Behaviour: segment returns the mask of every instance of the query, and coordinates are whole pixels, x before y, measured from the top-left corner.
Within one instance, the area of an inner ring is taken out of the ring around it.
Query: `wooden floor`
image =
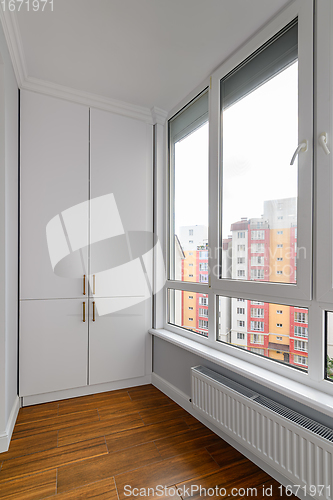
[[[178,500],[191,495],[199,499],[205,497],[205,487],[207,498],[251,498],[251,491],[246,488],[257,488],[256,498],[292,498],[280,493],[279,484],[153,386],[148,385],[138,387],[27,407],[20,410],[9,451],[0,455],[0,499],[35,500],[53,497],[57,500],[122,500],[154,495],[162,500],[169,498]],[[273,495],[263,495],[263,484],[265,489],[272,486]],[[226,488],[217,495],[207,488]],[[237,493],[233,488],[245,488]]]

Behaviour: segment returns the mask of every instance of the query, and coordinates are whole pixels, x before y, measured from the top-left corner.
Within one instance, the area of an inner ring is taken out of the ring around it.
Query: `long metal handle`
[[[95,273],[93,276],[93,294],[95,294],[95,283],[96,285],[95,277]]]
[[[86,320],[85,304],[85,302],[83,302],[83,303],[83,322],[87,321]]]
[[[83,275],[83,295],[86,295],[86,275]]]
[[[93,321],[95,321],[95,303],[93,300]]]

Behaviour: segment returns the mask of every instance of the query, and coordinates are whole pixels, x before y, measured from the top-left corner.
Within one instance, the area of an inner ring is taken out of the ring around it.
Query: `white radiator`
[[[306,492],[308,496],[319,500],[332,500],[333,494],[333,430],[245,387],[205,367],[197,366],[192,369],[192,407],[221,430],[279,472],[290,481],[290,485],[300,485],[299,492]],[[297,489],[293,488],[294,494]]]

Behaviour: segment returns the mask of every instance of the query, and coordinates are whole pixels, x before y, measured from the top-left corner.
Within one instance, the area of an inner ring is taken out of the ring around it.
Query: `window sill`
[[[326,393],[287,378],[227,354],[200,343],[164,329],[150,329],[149,333],[163,340],[171,343],[201,357],[241,375],[260,384],[310,407],[331,417],[333,412],[333,396]]]

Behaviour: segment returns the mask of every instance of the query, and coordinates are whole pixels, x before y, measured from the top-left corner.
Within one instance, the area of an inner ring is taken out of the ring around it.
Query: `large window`
[[[237,67],[221,80],[221,135],[222,151],[221,168],[222,190],[221,216],[222,226],[221,232],[223,241],[231,237],[233,251],[240,234],[245,239],[251,263],[243,277],[250,280],[291,283],[295,283],[295,258],[297,218],[298,177],[297,160],[291,168],[290,161],[292,152],[298,142],[298,37],[297,22],[295,21],[266,44],[248,60]],[[237,254],[232,251],[232,259],[226,252],[222,252],[222,261],[230,261],[230,265],[221,265],[224,270],[223,278],[239,279]],[[269,145],[273,139],[279,145],[272,156],[269,152]],[[265,267],[257,269],[258,264]]]
[[[198,305],[193,316],[197,322],[195,328],[177,326],[169,320],[165,328],[236,358],[238,374],[243,361],[265,370],[272,386],[270,374],[277,374],[300,383],[333,395],[333,330],[330,317],[333,306],[333,209],[332,155],[326,154],[324,145],[333,151],[333,111],[332,100],[333,62],[325,67],[323,55],[319,58],[321,93],[313,85],[313,43],[318,43],[315,53],[320,50],[330,62],[333,39],[333,5],[326,0],[317,3],[317,12],[326,26],[326,32],[332,39],[325,47],[325,36],[319,32],[313,37],[313,6],[310,0],[296,1],[214,72],[208,88],[169,122],[170,151],[169,178],[169,272],[168,289],[179,293],[198,294]],[[197,133],[194,151],[199,159],[198,149],[202,148],[209,160],[188,171],[200,186],[194,197],[188,198],[178,170],[182,168],[177,158],[177,148]],[[183,127],[185,134],[179,136],[172,130],[178,118],[186,113],[192,116]],[[207,226],[206,239],[195,240],[196,226]],[[198,103],[209,94],[209,130],[207,108],[198,112]],[[192,218],[193,203],[206,220]],[[176,243],[183,272],[177,273]],[[207,311],[200,310],[204,295],[207,302]],[[205,138],[199,134],[207,127]],[[326,113],[325,121],[318,119]],[[190,229],[192,245],[188,242]],[[314,199],[314,188],[319,189]],[[182,224],[186,229],[182,237]],[[190,278],[185,271],[191,269]]]
[[[170,151],[170,174],[169,179],[170,205],[170,262],[169,271],[170,279],[179,281],[208,283],[208,253],[206,249],[208,244],[208,93],[204,92],[201,96],[174,117],[169,123]]]

